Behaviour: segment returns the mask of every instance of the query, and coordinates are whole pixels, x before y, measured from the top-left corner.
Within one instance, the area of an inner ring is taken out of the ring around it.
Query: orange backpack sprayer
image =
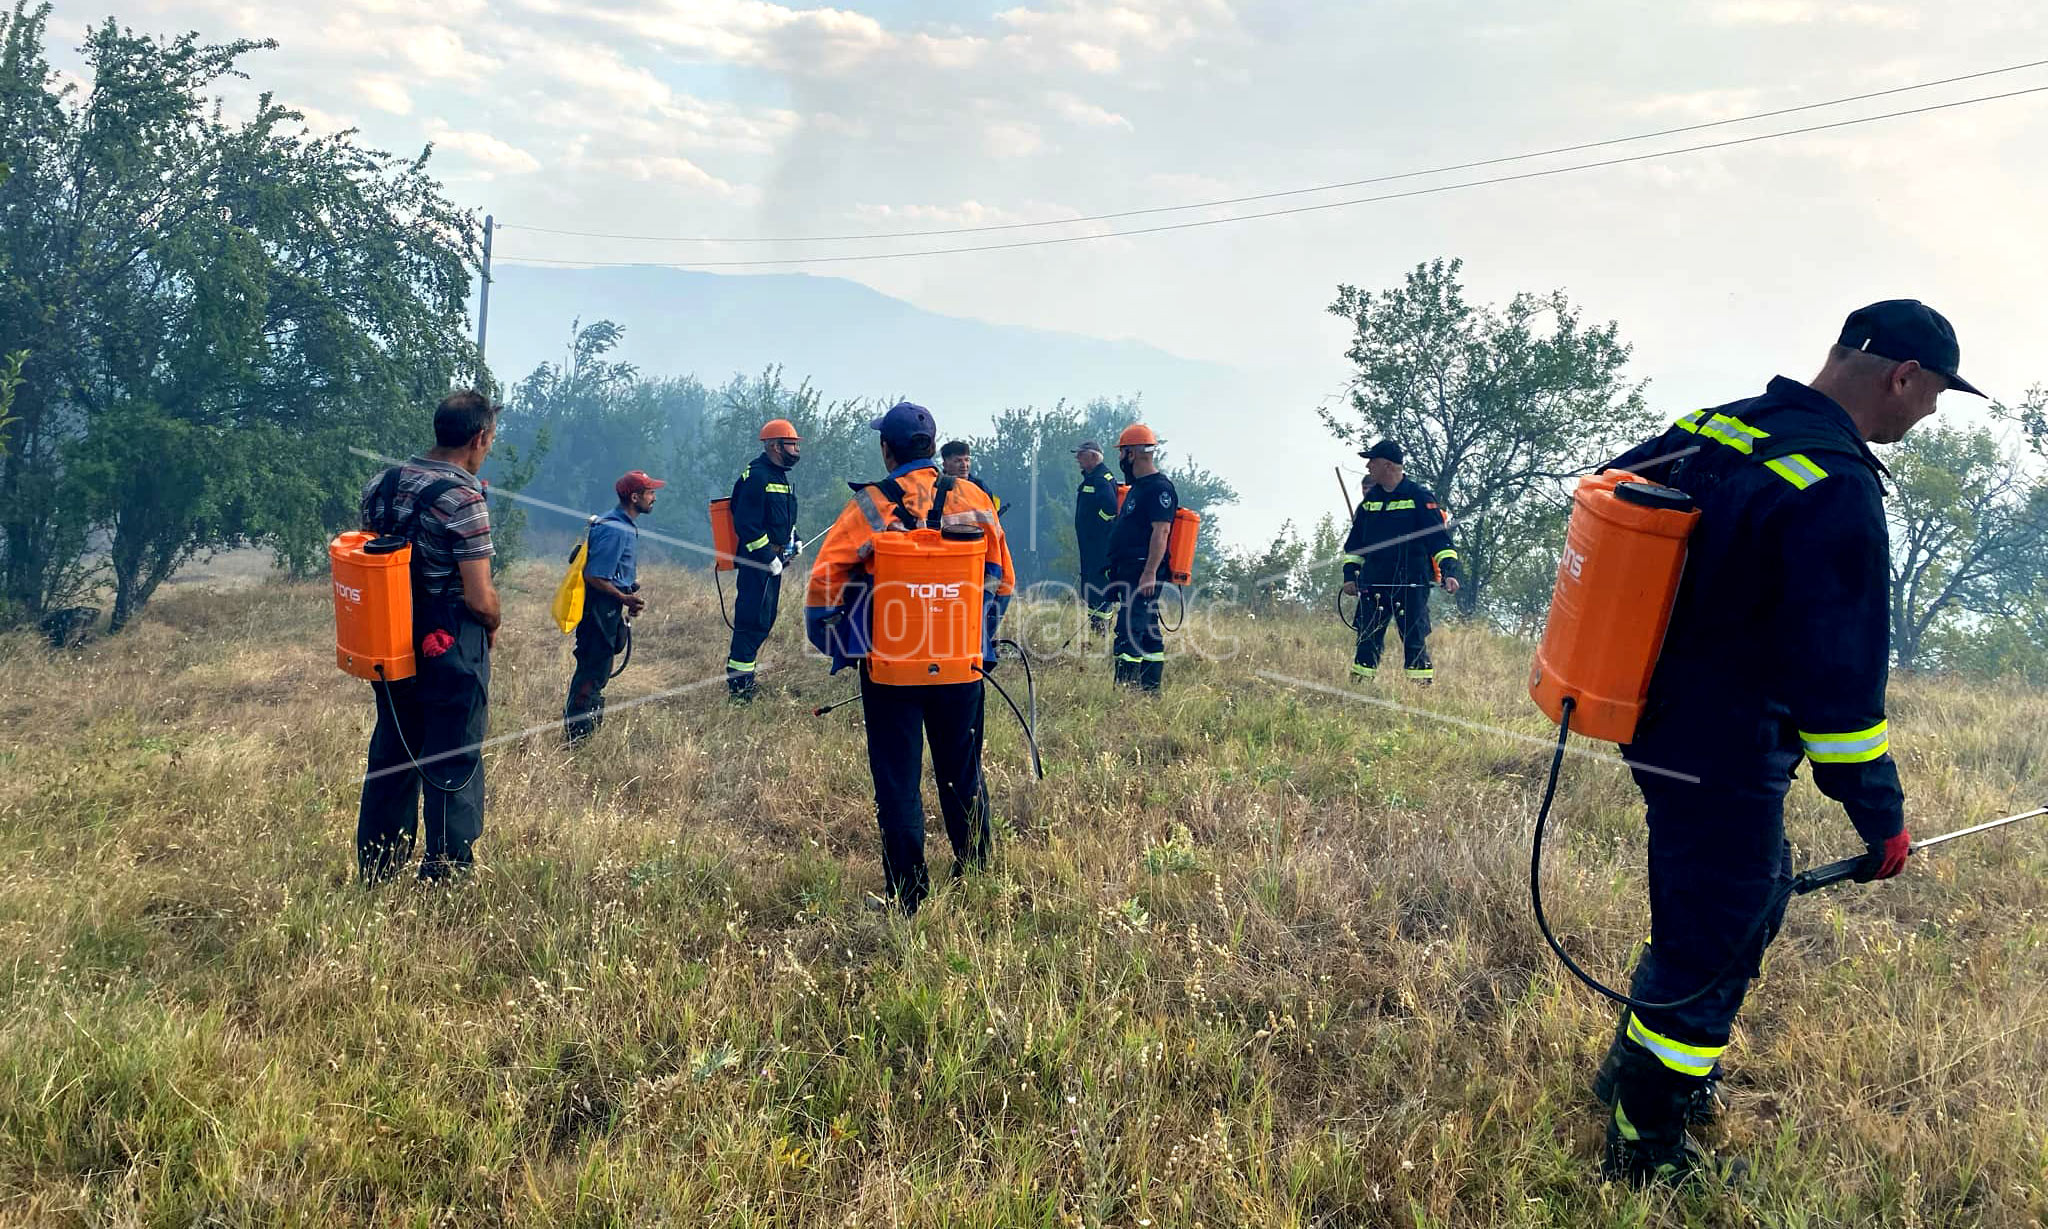
[[[893,482],[876,485],[892,503],[899,528],[872,536],[866,595],[867,640],[863,670],[872,682],[894,686],[945,685],[984,680],[998,692],[1021,723],[1037,777],[1044,776],[1035,736],[1036,693],[1031,661],[1020,645],[1008,640],[995,642],[1013,648],[1023,661],[1033,718],[1027,719],[1006,690],[988,672],[984,627],[988,542],[986,531],[978,524],[944,522],[944,509],[955,480],[945,475],[937,480],[931,509],[921,520],[902,506],[900,487]],[[814,709],[813,716],[823,716],[856,697]]]
[[[1682,578],[1687,541],[1700,515],[1684,491],[1651,483],[1623,470],[1583,477],[1576,490],[1546,628],[1529,674],[1530,697],[1560,726],[1556,748],[1534,829],[1530,868],[1531,899],[1538,926],[1550,948],[1575,977],[1602,996],[1635,1010],[1672,1011],[1702,999],[1732,973],[1781,902],[1854,877],[1864,860],[1860,855],[1805,870],[1786,883],[1759,914],[1724,966],[1689,996],[1663,1003],[1637,1000],[1600,982],[1577,963],[1555,937],[1543,909],[1540,876],[1543,838],[1571,728],[1603,741],[1626,744],[1634,738]],[[2046,807],[1914,843],[1913,852],[1953,839],[2048,814]]]
[[[880,534],[873,539],[868,674],[875,682],[892,685],[931,685],[970,682],[979,676],[983,651],[983,595],[987,541],[978,525]]]
[[[369,681],[393,682],[413,677],[416,672],[411,574],[412,540],[422,512],[458,483],[442,478],[431,483],[415,495],[409,516],[392,533],[345,532],[331,540],[329,548],[336,626],[336,661],[344,672]],[[388,520],[399,487],[400,467],[387,469],[372,503]]]
[[[395,683],[414,678],[418,672],[411,565],[414,550],[413,539],[422,513],[458,483],[440,478],[415,494],[409,516],[392,533],[344,532],[330,541],[329,548],[336,626],[336,661],[344,672],[373,683]],[[460,783],[439,782],[421,766],[400,729],[399,741],[414,770],[428,786],[444,793],[460,793],[481,768],[481,756]],[[388,521],[401,475],[400,466],[387,469],[373,503]],[[393,705],[387,688],[376,688],[381,703]]]
[[[329,546],[336,625],[336,659],[341,670],[367,681],[395,681],[412,677],[416,673],[410,576],[412,544],[404,538],[353,531],[334,537]]]

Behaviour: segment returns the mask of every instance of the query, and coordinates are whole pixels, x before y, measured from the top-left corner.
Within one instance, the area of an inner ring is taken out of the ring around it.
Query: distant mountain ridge
[[[573,320],[612,319],[626,330],[617,357],[654,376],[693,374],[711,386],[779,364],[790,381],[807,378],[829,398],[907,396],[931,407],[944,430],[964,434],[986,430],[997,411],[1010,407],[1136,394],[1176,455],[1192,457],[1236,483],[1244,499],[1226,519],[1228,537],[1245,541],[1276,529],[1280,513],[1262,510],[1253,495],[1275,458],[1247,455],[1239,426],[1245,407],[1258,404],[1258,379],[1234,367],[1177,356],[1146,344],[984,322],[931,312],[849,280],[793,273],[738,276],[674,269],[542,267],[500,264],[495,271],[490,308],[489,361],[502,382],[515,382],[541,362],[563,358]]]

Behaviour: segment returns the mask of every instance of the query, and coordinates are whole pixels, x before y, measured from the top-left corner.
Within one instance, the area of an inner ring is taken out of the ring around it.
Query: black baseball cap
[[[1075,448],[1074,452],[1075,456],[1087,452],[1094,452],[1100,454],[1104,452],[1097,442],[1091,439],[1084,441]]]
[[[1922,367],[1942,375],[1953,389],[1981,397],[1986,395],[1958,374],[1959,347],[1954,329],[1941,313],[1917,300],[1899,299],[1878,302],[1859,309],[1848,316],[1838,342],[1843,346],[1898,362],[1917,361]]]
[[[1404,453],[1400,445],[1391,439],[1380,441],[1367,450],[1357,454],[1366,459],[1381,459],[1397,464],[1403,463]]]
[[[894,447],[906,446],[915,436],[922,435],[933,439],[937,437],[936,425],[930,412],[924,407],[905,401],[892,406],[885,414],[871,421],[870,427],[880,433],[883,441]]]

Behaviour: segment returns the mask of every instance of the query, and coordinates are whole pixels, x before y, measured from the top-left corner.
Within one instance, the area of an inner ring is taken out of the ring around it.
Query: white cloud
[[[1632,113],[1647,116],[1670,116],[1684,120],[1704,122],[1727,119],[1764,109],[1762,101],[1765,92],[1759,88],[1706,90],[1659,95],[1635,102],[1629,108]]]
[[[988,155],[998,158],[1014,158],[1027,157],[1041,152],[1045,147],[1043,135],[1037,125],[1018,121],[999,121],[986,125],[982,133],[982,147]]]
[[[356,78],[354,85],[358,97],[368,105],[379,110],[400,116],[409,115],[413,109],[413,102],[410,94],[397,80],[384,76],[365,76]]]
[[[1071,95],[1055,93],[1050,100],[1055,112],[1069,121],[1083,126],[1098,127],[1119,127],[1129,131],[1134,127],[1126,117]]]
[[[638,182],[649,183],[655,182],[670,183],[724,197],[733,196],[742,191],[729,182],[707,172],[689,159],[671,155],[624,155],[590,162],[586,168],[594,172],[619,174]]]
[[[1081,216],[1080,211],[1067,206],[1027,202],[1016,208],[1006,208],[971,199],[950,205],[930,204],[895,205],[858,204],[852,212],[856,218],[878,229],[979,227],[1065,220]]]
[[[1919,25],[1918,14],[1894,5],[1867,3],[1826,3],[1821,0],[1719,0],[1710,11],[1715,21],[1730,25],[1797,25],[1824,21],[1891,29],[1908,29]]]
[[[541,163],[529,153],[487,133],[450,130],[436,126],[428,134],[438,150],[453,153],[490,171],[513,174],[531,173],[540,169]]]

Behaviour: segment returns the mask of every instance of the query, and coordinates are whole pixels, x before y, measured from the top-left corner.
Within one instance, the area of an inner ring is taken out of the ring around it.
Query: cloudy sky
[[[2024,0],[1939,5],[1901,0],[1568,0],[1546,4],[1477,0],[854,0],[830,9],[747,0],[118,0],[117,16],[143,29],[278,39],[251,69],[318,127],[355,126],[387,149],[433,141],[450,191],[508,224],[650,236],[828,236],[1044,221],[1355,180],[1617,137],[2048,59],[2048,4]],[[1514,183],[1171,233],[1016,250],[810,266],[950,314],[1145,342],[1272,375],[1274,405],[1245,406],[1243,449],[1288,448],[1326,465],[1337,451],[1313,433],[1309,404],[1343,382],[1344,323],[1322,312],[1338,282],[1386,286],[1419,260],[1461,255],[1475,298],[1563,287],[1596,318],[1619,320],[1655,403],[1674,412],[1747,394],[1775,371],[1808,376],[1847,309],[1877,297],[1921,296],[1955,320],[1972,380],[2004,396],[2048,380],[2048,225],[2048,92],[1846,129]],[[1106,230],[1087,226],[929,239],[741,245],[587,239],[512,229],[501,236],[502,257],[693,262],[901,251]],[[2048,66],[1704,134],[1389,185],[1315,194],[1235,210],[1326,202],[2048,85]],[[67,45],[111,0],[60,0],[51,41]],[[1120,227],[1230,215],[1214,209],[1111,223]]]

